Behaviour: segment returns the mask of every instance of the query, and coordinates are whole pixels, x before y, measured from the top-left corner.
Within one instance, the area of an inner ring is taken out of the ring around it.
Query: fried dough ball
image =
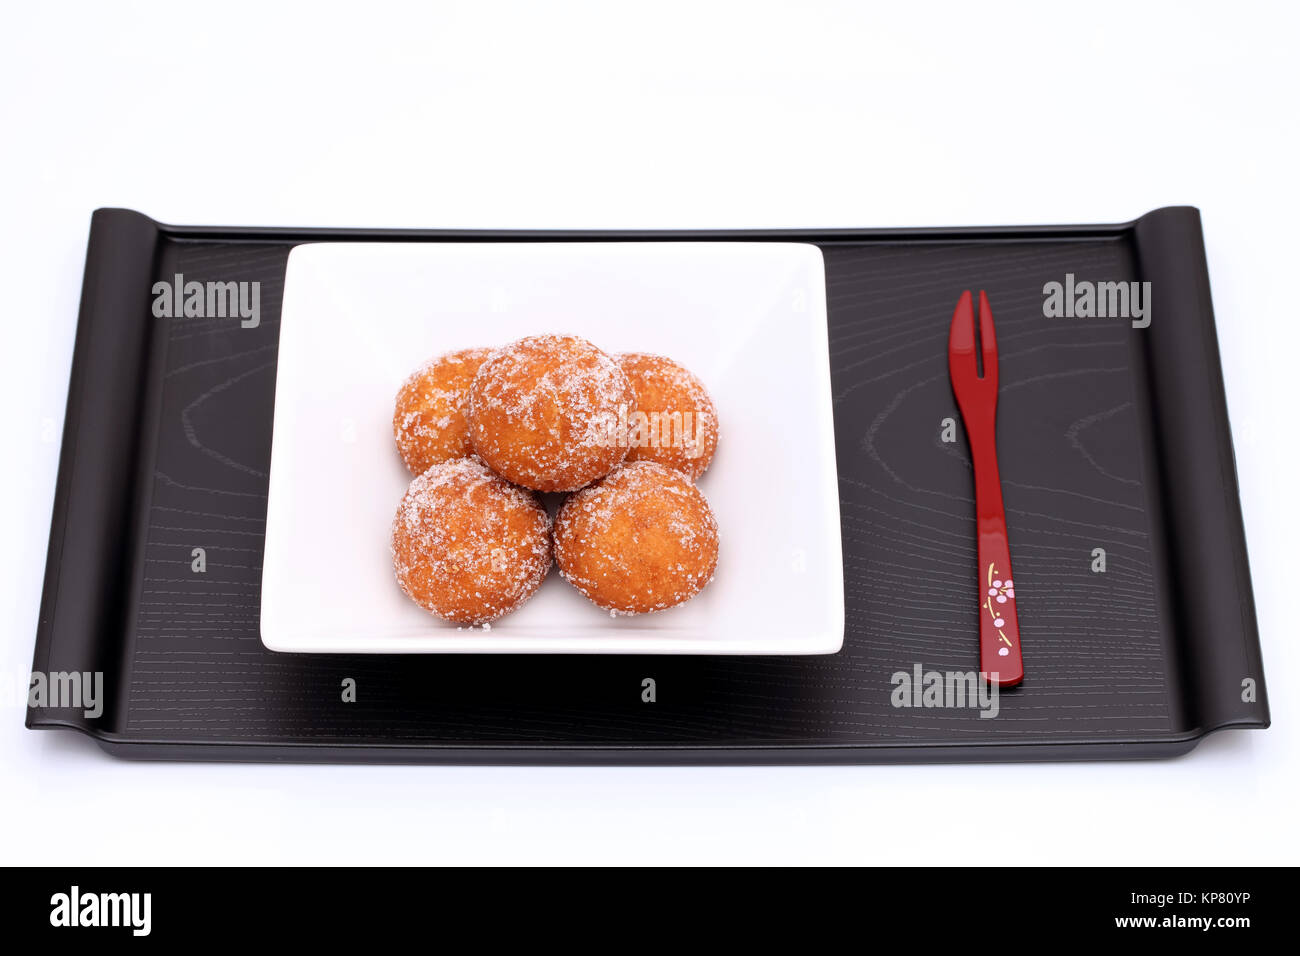
[[[544,335],[524,338],[493,353],[478,370],[471,387],[469,413],[470,437],[476,452],[492,469],[515,483],[538,491],[574,491],[607,474],[627,453],[626,442],[619,439],[618,422],[635,407],[635,396],[625,375],[612,358],[580,336]]]
[[[563,577],[598,606],[616,613],[633,614],[650,612],[677,606],[691,598],[713,579],[718,557],[718,526],[704,496],[683,474],[654,462],[640,461],[619,465],[607,478],[569,497],[556,518],[554,533],[555,558]]]
[[[447,353],[429,360],[406,379],[397,395],[393,420],[394,438],[404,463],[413,474],[419,475],[435,464],[473,454],[466,418],[470,385],[478,369],[492,351],[485,348],[472,348]]]
[[[654,461],[679,471],[695,481],[706,471],[716,449],[718,436],[718,418],[715,407],[702,382],[688,369],[669,358],[647,353],[622,353],[615,358],[629,379],[635,394],[637,409],[630,427],[628,461],[646,460]]]
[[[551,519],[534,495],[503,480],[475,458],[462,458],[432,466],[412,481],[396,512],[391,541],[396,578],[402,590],[421,607],[446,620],[464,624],[488,623],[516,609],[537,590],[551,565]]]

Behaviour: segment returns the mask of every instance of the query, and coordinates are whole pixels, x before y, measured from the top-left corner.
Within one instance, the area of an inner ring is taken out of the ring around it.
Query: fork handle
[[[1024,675],[1015,593],[1005,516],[993,437],[990,431],[985,442],[971,450],[975,474],[980,596],[980,669],[993,684],[1011,686],[1021,683]]]

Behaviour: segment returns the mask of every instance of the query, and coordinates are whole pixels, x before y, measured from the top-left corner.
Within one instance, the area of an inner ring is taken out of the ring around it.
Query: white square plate
[[[828,358],[824,273],[821,252],[813,245],[762,242],[430,243],[328,243],[297,246],[289,256],[281,323],[261,607],[261,640],[272,650],[292,652],[454,653],[829,654],[841,649],[844,622],[842,562]],[[390,433],[393,401],[404,378],[428,357],[456,348],[503,345],[523,336],[553,332],[581,334],[608,352],[647,351],[669,355],[694,371],[711,391],[721,419],[717,457],[699,483],[719,522],[720,556],[715,581],[686,605],[651,615],[614,618],[589,603],[553,571],[530,602],[485,630],[443,623],[409,601],[395,583],[388,546],[392,517],[409,480]]]

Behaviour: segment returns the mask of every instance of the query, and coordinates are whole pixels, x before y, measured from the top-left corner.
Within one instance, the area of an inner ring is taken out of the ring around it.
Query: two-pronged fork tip
[[[962,291],[955,309],[950,329],[949,347],[950,369],[955,373],[959,373],[959,366],[969,364],[970,368],[960,368],[960,374],[973,374],[978,378],[989,377],[990,369],[996,375],[997,351],[992,312],[986,292],[980,289],[978,304],[979,334],[978,348],[982,370],[976,368],[976,313],[971,290]]]
[[[961,332],[969,336],[973,348],[975,310],[973,297],[970,290],[966,290],[961,293],[953,315],[952,330],[954,334]],[[981,289],[979,293],[979,313],[982,327],[987,321],[991,326],[992,317],[990,304],[985,290]]]

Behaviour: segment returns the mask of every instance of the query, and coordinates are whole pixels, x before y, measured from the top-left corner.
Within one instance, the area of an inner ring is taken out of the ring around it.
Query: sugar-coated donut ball
[[[555,558],[563,577],[598,606],[616,613],[644,613],[673,607],[687,601],[712,580],[718,560],[718,533],[716,521],[702,493],[682,473],[651,461],[637,461],[619,465],[609,476],[569,497],[556,517],[554,533]]]
[[[636,411],[630,423],[628,461],[646,460],[656,462],[679,471],[696,481],[704,472],[713,458],[718,439],[718,417],[714,404],[702,382],[688,369],[669,358],[647,353],[622,353],[615,358],[629,379],[636,397]]]
[[[471,441],[477,454],[497,473],[524,487],[549,492],[576,490],[607,474],[627,453],[627,443],[620,439],[619,423],[635,406],[634,394],[624,373],[611,357],[581,337],[566,335],[546,335],[524,338],[493,353],[480,367],[471,386],[469,416]]]
[[[393,432],[398,450],[408,469],[418,476],[432,465],[473,453],[466,416],[470,385],[477,371],[492,351],[484,347],[449,352],[429,360],[406,379],[397,395],[393,420]]]
[[[551,565],[551,521],[535,495],[500,478],[475,458],[460,458],[432,466],[412,481],[396,512],[391,541],[396,578],[402,590],[417,604],[441,618],[463,624],[479,624],[493,621],[517,608],[537,590]]]

